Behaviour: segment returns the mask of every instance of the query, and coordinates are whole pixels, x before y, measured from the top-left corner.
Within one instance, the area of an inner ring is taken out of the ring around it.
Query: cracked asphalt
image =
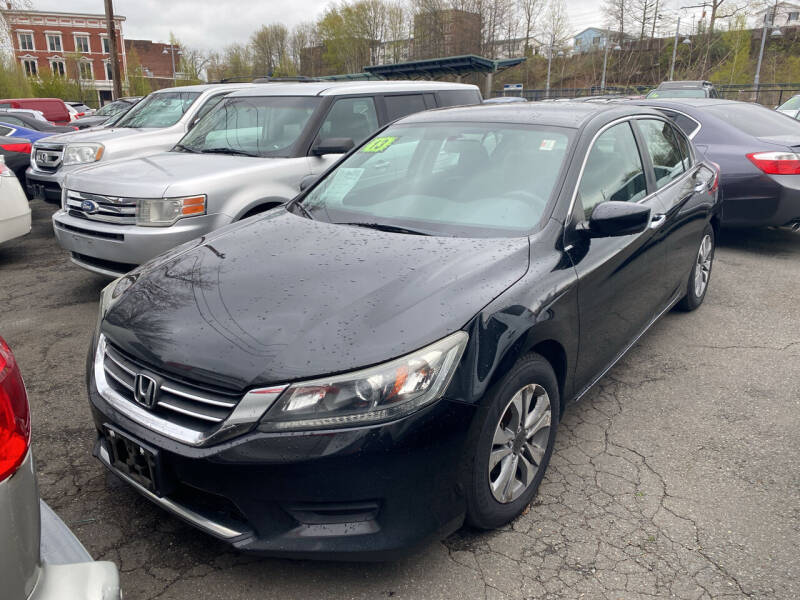
[[[350,564],[264,559],[240,554],[161,511],[107,474],[90,453],[94,437],[85,391],[84,361],[96,315],[98,294],[106,280],[73,266],[54,241],[49,217],[56,207],[34,201],[34,230],[25,238],[0,245],[0,330],[16,353],[28,387],[34,420],[34,448],[41,494],[75,532],[95,558],[115,561],[120,567],[126,600],[165,599],[325,598],[348,599],[635,599],[800,598],[800,292],[800,236],[781,229],[724,233],[716,257],[710,289],[704,306],[692,314],[667,314],[580,403],[569,408],[561,424],[553,459],[538,496],[525,514],[501,531],[488,533],[464,529],[402,561],[382,564]]]

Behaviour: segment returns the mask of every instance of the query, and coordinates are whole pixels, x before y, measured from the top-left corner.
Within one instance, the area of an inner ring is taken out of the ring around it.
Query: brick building
[[[414,15],[414,34],[413,51],[415,58],[421,59],[481,53],[481,14],[455,9],[428,11]]]
[[[174,85],[176,79],[181,79],[184,74],[180,71],[181,51],[179,46],[143,40],[125,39],[126,54],[135,55],[142,70],[142,76],[146,77],[154,90]],[[174,57],[174,71],[173,68],[173,53]]]
[[[111,74],[109,40],[107,34],[105,15],[17,10],[3,10],[2,15],[7,22],[15,58],[21,65],[27,75],[35,77],[51,72],[74,79],[79,79],[83,85],[95,89],[100,103],[111,100],[113,86]],[[123,16],[114,16],[121,71],[124,77],[127,62],[122,30]]]

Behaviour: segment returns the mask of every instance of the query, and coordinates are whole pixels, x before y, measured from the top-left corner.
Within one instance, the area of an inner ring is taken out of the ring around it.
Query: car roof
[[[734,100],[723,99],[715,98],[667,98],[663,99],[651,99],[629,100],[625,103],[648,106],[662,106],[666,108],[672,106],[677,109],[682,107],[689,108],[701,108],[718,105],[731,105],[752,104]]]
[[[314,82],[272,82],[253,84],[251,88],[235,92],[232,96],[325,96],[401,92],[456,90],[478,90],[477,85],[443,82],[399,81],[332,82]]]
[[[223,84],[200,84],[165,88],[151,92],[154,94],[174,92],[204,92],[208,90],[212,90],[222,88],[229,88],[235,90],[256,86],[258,84],[244,83],[225,83]]]
[[[645,107],[637,108],[617,104],[578,102],[562,102],[556,103],[528,102],[526,103],[489,104],[437,109],[413,114],[401,119],[401,123],[430,122],[450,122],[457,121],[483,123],[488,122],[547,125],[571,128],[579,128],[598,115],[608,113],[609,120],[630,115],[641,114],[650,115],[658,113]]]
[[[683,80],[681,81],[666,81],[659,84],[657,89],[691,89],[708,87],[713,85],[710,81],[700,80]]]

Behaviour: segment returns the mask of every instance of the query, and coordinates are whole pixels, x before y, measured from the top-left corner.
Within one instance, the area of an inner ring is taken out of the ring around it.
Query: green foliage
[[[717,54],[721,54],[723,59],[717,68],[711,73],[710,78],[714,81],[725,84],[744,83],[751,81],[753,74],[750,67],[751,33],[745,29],[746,23],[744,16],[739,16],[729,30],[719,34],[715,41],[714,48]]]
[[[148,94],[152,91],[150,84],[144,75],[138,54],[133,47],[127,54],[127,73],[128,95],[133,96],[144,96]]]
[[[0,98],[8,98],[31,97],[30,83],[23,73],[19,64],[10,57],[4,54],[0,54]]]

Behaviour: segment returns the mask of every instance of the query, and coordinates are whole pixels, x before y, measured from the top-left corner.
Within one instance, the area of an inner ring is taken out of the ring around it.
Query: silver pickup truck
[[[115,277],[182,243],[230,223],[283,204],[298,194],[302,180],[321,174],[353,146],[357,145],[385,124],[410,113],[438,107],[481,103],[478,87],[454,82],[349,82],[268,83],[231,93],[170,151],[83,169],[66,177],[61,210],[53,215],[54,232],[61,246],[70,252],[72,261],[88,270]]]
[[[29,197],[36,197],[60,203],[64,176],[99,162],[103,164],[116,159],[148,155],[169,149],[227,94],[254,85],[241,83],[186,86],[164,89],[152,93],[139,102],[111,128],[91,129],[47,137],[35,143],[31,153],[31,163],[26,173]]]

